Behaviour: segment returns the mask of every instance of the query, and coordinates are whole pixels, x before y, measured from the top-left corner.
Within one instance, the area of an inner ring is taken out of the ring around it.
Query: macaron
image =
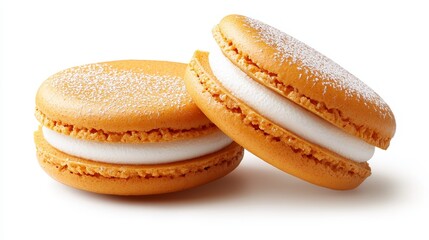
[[[58,181],[75,188],[97,193],[117,195],[141,195],[158,194],[178,191],[202,185],[226,175],[238,166],[243,156],[243,148],[223,133],[199,110],[186,91],[183,78],[187,64],[161,61],[126,60],[91,64],[70,68],[54,74],[42,83],[36,95],[36,108],[35,115],[40,124],[39,128],[34,135],[38,161],[46,173]]]
[[[208,118],[235,141],[260,158],[286,172],[311,183],[333,189],[352,189],[358,186],[372,173],[367,161],[373,156],[375,148],[387,149],[396,129],[395,118],[390,108],[382,98],[363,82],[333,61],[309,46],[273,27],[254,19],[238,15],[229,15],[222,19],[212,32],[217,45],[210,52],[196,51],[185,74],[185,80],[188,91],[195,102]]]

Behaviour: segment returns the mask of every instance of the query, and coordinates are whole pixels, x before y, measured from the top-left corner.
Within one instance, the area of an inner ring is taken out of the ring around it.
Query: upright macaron
[[[251,152],[280,169],[314,184],[334,189],[351,189],[357,187],[370,175],[371,171],[367,162],[373,155],[375,146],[386,150],[395,132],[396,124],[392,111],[382,98],[356,77],[328,58],[300,41],[260,21],[240,15],[228,15],[213,30],[213,35],[219,47],[209,52],[196,51],[189,65],[185,77],[186,86],[193,99],[206,116],[235,141]]]
[[[183,77],[186,68],[186,64],[158,61],[129,60],[98,63],[74,67],[60,72],[48,78],[39,88],[36,98],[36,117],[41,125],[34,135],[39,163],[50,176],[62,183],[83,190],[99,193],[119,195],[140,195],[166,193],[182,190],[201,185],[226,175],[239,165],[243,155],[243,148],[235,143],[206,118],[186,92]]]

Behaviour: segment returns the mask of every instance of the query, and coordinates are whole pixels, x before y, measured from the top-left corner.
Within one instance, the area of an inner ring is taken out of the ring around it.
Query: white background
[[[411,239],[429,239],[427,217],[429,213],[429,177],[427,97],[429,42],[428,7],[417,1],[277,1],[139,1],[29,1],[11,0],[2,2],[1,65],[1,195],[1,234],[4,239],[181,239],[255,238],[314,239],[387,239],[395,237]],[[65,68],[87,63],[123,59],[154,59],[187,62],[195,49],[206,49],[212,43],[211,29],[225,14],[240,13],[266,22],[305,42],[336,61],[376,90],[392,106],[397,122],[397,132],[388,151],[378,151],[370,162],[373,174],[357,190],[341,192],[316,187],[289,176],[272,167],[250,154],[246,155],[238,169],[223,179],[195,189],[179,193],[146,197],[115,197],[98,195],[75,190],[57,183],[44,173],[37,163],[32,136],[38,124],[33,115],[35,93],[42,81],[52,74]]]

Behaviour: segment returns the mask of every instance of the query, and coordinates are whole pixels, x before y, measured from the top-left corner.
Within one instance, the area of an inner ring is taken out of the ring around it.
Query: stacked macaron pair
[[[239,15],[231,15],[224,18],[213,30],[213,36],[219,47],[208,52],[197,51],[189,64],[153,61],[119,61],[85,65],[68,69],[53,75],[42,84],[36,96],[36,117],[42,125],[35,134],[38,161],[46,172],[59,181],[76,188],[99,193],[126,195],[156,194],[182,190],[203,184],[226,175],[238,166],[243,156],[243,147],[275,167],[309,182],[332,189],[351,189],[356,187],[371,174],[367,161],[373,156],[375,146],[386,150],[395,131],[395,119],[388,105],[372,90],[361,81],[328,58],[303,43],[284,33],[259,21]]]

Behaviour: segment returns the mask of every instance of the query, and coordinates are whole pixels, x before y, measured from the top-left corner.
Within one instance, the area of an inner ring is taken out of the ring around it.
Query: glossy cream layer
[[[344,157],[357,162],[364,162],[369,160],[374,154],[375,147],[356,137],[345,132],[321,118],[255,81],[224,56],[220,49],[216,48],[211,51],[209,55],[209,61],[212,72],[223,86],[226,89],[233,95],[260,114],[278,125],[292,132],[310,142],[328,149]]]
[[[100,142],[78,139],[59,133],[44,127],[42,129],[45,140],[55,148],[70,155],[90,160],[108,163],[119,164],[159,164],[168,163],[191,159],[209,154],[217,151],[232,143],[232,140],[225,135],[220,130],[208,135],[191,139],[168,142],[146,143],[137,144],[133,143],[114,143]]]

